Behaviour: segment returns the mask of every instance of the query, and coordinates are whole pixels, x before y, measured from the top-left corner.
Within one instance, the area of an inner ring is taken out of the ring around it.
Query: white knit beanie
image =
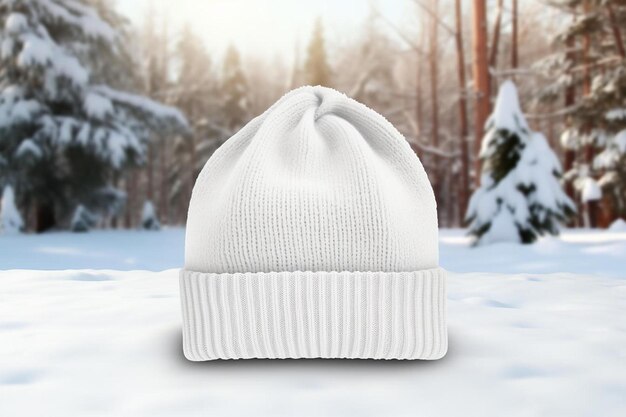
[[[447,350],[445,298],[445,271],[438,267],[438,236],[435,198],[425,171],[403,136],[378,113],[334,90],[321,87],[301,87],[289,93],[222,145],[205,165],[194,187],[187,222],[185,268],[180,272],[184,355],[191,360],[254,358],[328,358],[439,359]]]

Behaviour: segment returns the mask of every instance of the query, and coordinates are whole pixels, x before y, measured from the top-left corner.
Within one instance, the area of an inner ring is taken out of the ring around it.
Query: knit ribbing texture
[[[185,356],[192,360],[248,358],[327,358],[436,359],[445,354],[447,339],[445,324],[445,272],[438,267],[438,237],[435,195],[420,162],[402,135],[378,113],[332,89],[321,87],[303,87],[289,93],[223,144],[206,163],[194,186],[187,222],[185,267],[180,274]]]
[[[181,271],[181,291],[183,295],[184,339],[185,356],[194,361],[215,359],[286,358],[362,358],[385,359],[439,359],[447,350],[447,341],[445,323],[445,273],[440,268],[415,272],[388,273],[312,272],[299,272],[228,274],[206,274]]]

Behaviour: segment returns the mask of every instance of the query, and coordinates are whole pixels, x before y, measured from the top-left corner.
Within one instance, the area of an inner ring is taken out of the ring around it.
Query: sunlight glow
[[[320,16],[323,20],[328,38],[338,41],[347,40],[358,30],[360,25],[370,12],[370,0],[256,0],[151,0],[118,0],[118,9],[137,24],[141,25],[151,2],[160,16],[166,16],[170,21],[170,30],[175,33],[182,25],[190,24],[201,36],[209,49],[214,52],[221,52],[231,43],[248,55],[274,55],[286,57],[292,56],[297,43],[300,47],[307,42],[315,19]],[[407,4],[404,0],[375,1],[379,10],[392,21],[398,22],[402,21]]]

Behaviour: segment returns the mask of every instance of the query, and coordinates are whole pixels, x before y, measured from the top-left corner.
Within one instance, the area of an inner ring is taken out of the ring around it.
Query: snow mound
[[[608,228],[608,230],[612,232],[616,232],[625,233],[626,231],[626,222],[625,220],[620,218],[620,219],[615,220]]]

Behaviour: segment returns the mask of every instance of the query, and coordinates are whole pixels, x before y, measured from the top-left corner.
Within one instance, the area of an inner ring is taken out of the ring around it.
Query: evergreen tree
[[[182,30],[179,41],[176,46],[176,59],[179,66],[177,79],[177,83],[180,87],[180,93],[177,94],[176,101],[179,106],[187,109],[186,115],[190,118],[196,118],[204,114],[204,110],[208,108],[208,93],[215,93],[215,81],[211,71],[212,64],[211,59],[200,37],[194,31],[188,24]],[[237,61],[238,57],[233,59]]]
[[[242,127],[249,119],[249,106],[247,96],[247,81],[241,66],[241,61],[239,53],[235,47],[231,45],[227,51],[224,60],[221,91],[223,102],[222,110],[224,115],[224,119],[223,126],[233,134]]]
[[[324,38],[322,20],[318,18],[315,23],[311,40],[308,47],[308,53],[305,65],[305,72],[306,80],[309,85],[313,85],[330,86],[330,80],[331,72],[329,64],[328,64]]]
[[[16,205],[14,192],[12,187],[9,185],[5,185],[1,198],[0,205],[0,232],[6,234],[13,234],[22,232],[24,228],[24,223],[22,218]]]
[[[500,88],[495,108],[486,125],[486,134],[482,142],[480,156],[482,163],[481,185],[471,197],[466,218],[470,225],[470,233],[475,239],[475,243],[490,243],[500,241],[509,241],[530,243],[543,233],[558,234],[559,224],[565,222],[575,211],[574,205],[562,190],[558,180],[561,174],[560,163],[542,135],[531,131],[520,109],[516,88],[512,82],[506,81]]]
[[[70,225],[70,230],[74,232],[86,232],[93,228],[96,223],[96,217],[91,213],[81,204],[77,206],[72,217]]]
[[[626,4],[619,0],[551,0],[550,2],[561,11],[571,14],[570,23],[555,37],[560,47],[556,53],[540,61],[537,66],[554,80],[540,92],[540,98],[553,101],[564,96],[567,103],[565,110],[568,127],[562,136],[562,146],[575,157],[565,176],[573,182],[578,190],[578,195],[583,203],[596,200],[586,200],[582,197],[599,199],[604,197],[596,192],[583,194],[583,190],[601,188],[605,199],[605,216],[609,222],[619,216],[626,217],[626,148],[620,145],[620,132],[626,128],[626,52],[624,46],[623,28],[626,24]]]
[[[223,126],[220,114],[221,109],[217,98],[219,85],[212,69],[212,61],[201,39],[189,26],[185,26],[181,33],[180,39],[176,46],[176,62],[179,69],[177,73],[175,94],[172,102],[185,113],[193,129],[192,134],[176,136],[174,143],[173,162],[170,170],[171,178],[171,187],[169,197],[171,206],[181,206],[178,210],[183,222],[193,185],[204,163],[219,145],[230,136],[230,131]]]
[[[117,86],[132,85],[131,77],[119,77],[128,67],[129,58],[127,22],[115,13],[110,3],[81,0],[0,0],[0,24],[4,29],[0,34],[0,179],[12,177],[17,194],[27,206],[34,206],[37,214],[36,230],[42,230],[57,225],[77,203],[88,200],[110,185],[114,176],[129,166],[140,164],[145,160],[145,145],[151,129],[183,129],[187,124],[181,113],[140,96],[119,90]],[[93,209],[107,211],[109,207],[94,207]]]
[[[141,222],[142,228],[145,230],[157,231],[160,230],[161,226],[156,213],[155,207],[151,201],[145,201],[144,205],[142,209]]]

